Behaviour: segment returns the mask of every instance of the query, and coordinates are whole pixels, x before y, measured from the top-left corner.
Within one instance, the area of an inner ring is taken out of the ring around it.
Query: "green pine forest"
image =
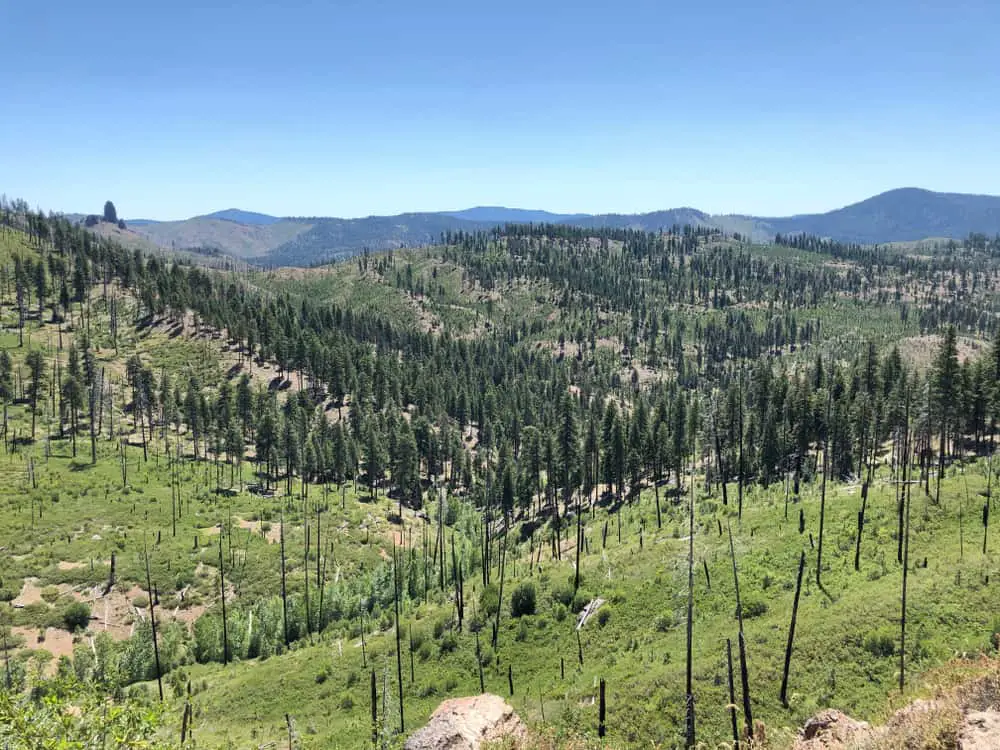
[[[657,233],[535,224],[443,235],[435,246],[368,253],[310,269],[208,268],[188,258],[127,249],[63,218],[0,202],[0,670],[0,739],[5,747],[398,748],[443,699],[487,691],[504,696],[548,747],[788,747],[804,720],[828,705],[873,722],[923,691],[941,665],[971,665],[1000,647],[1000,543],[996,530],[1000,404],[1000,239],[979,235],[932,247],[860,246],[789,234],[764,245],[713,229],[679,227]],[[599,685],[606,686],[606,738],[599,737]]]

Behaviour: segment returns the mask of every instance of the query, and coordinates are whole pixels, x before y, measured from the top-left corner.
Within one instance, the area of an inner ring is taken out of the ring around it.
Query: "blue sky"
[[[53,210],[97,212],[109,197],[124,217],[180,218],[233,206],[276,214],[355,216],[500,204],[568,212],[637,212],[687,205],[713,212],[776,215],[828,210],[894,187],[911,186],[958,192],[1000,193],[1000,58],[995,54],[1000,8],[988,0],[842,2],[707,0],[700,2],[474,2],[353,0],[92,2],[5,3],[0,34],[0,191]]]

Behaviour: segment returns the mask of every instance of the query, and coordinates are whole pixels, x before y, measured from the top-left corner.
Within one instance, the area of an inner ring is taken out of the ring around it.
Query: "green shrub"
[[[889,657],[894,655],[895,651],[895,638],[893,634],[883,630],[871,633],[865,638],[864,645],[865,650],[876,657]]]
[[[597,619],[599,626],[604,627],[610,619],[612,613],[610,609],[606,606],[601,608],[598,612]]]
[[[41,592],[41,598],[46,602],[50,604],[55,603],[59,596],[59,592],[57,587],[53,585],[48,585],[43,588]]]
[[[556,603],[553,610],[553,616],[557,622],[561,622],[565,620],[568,611],[566,606],[561,603]]]
[[[552,590],[552,597],[555,602],[564,606],[565,607],[569,607],[573,600],[574,594],[572,586],[561,586]]]
[[[132,605],[136,608],[140,610],[145,610],[149,605],[149,600],[148,596],[144,594],[141,594],[132,599]]]
[[[486,622],[485,615],[481,612],[477,612],[468,618],[467,622],[469,630],[473,633],[480,632],[485,626]]]
[[[423,698],[433,697],[438,694],[438,688],[432,683],[428,683],[418,687],[418,697]]]
[[[496,584],[490,583],[481,592],[479,601],[480,609],[487,617],[495,615],[498,611],[500,605],[499,590]]]
[[[445,632],[448,624],[447,620],[443,618],[435,620],[433,627],[433,636],[435,640],[440,639]]]
[[[572,599],[571,610],[577,614],[583,610],[591,600],[591,596],[580,589]]]
[[[527,621],[521,620],[519,623],[517,632],[515,636],[515,640],[519,642],[523,642],[528,640],[529,632]]]
[[[424,643],[426,639],[426,633],[424,629],[420,628],[416,628],[410,631],[410,635],[412,647],[415,650],[419,649]]]
[[[78,629],[85,629],[89,623],[91,612],[90,607],[82,602],[74,602],[65,609],[62,616],[66,629],[72,632]]]
[[[753,597],[748,597],[743,600],[742,605],[742,612],[744,618],[750,619],[764,615],[768,610],[768,604],[764,599]]]
[[[536,611],[536,593],[535,586],[528,581],[517,586],[511,596],[511,609],[513,617],[520,617],[526,615],[533,615]]]
[[[452,652],[456,650],[458,646],[458,641],[456,636],[453,632],[449,632],[442,636],[439,646],[440,653],[443,654]]]
[[[654,629],[658,632],[666,632],[672,628],[675,624],[673,615],[670,613],[665,613],[656,617],[654,621]]]

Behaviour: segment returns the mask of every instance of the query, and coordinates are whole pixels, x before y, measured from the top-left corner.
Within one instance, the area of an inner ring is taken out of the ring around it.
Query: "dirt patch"
[[[144,617],[143,613],[134,606],[133,600],[146,596],[146,592],[137,585],[124,592],[115,587],[106,596],[102,596],[103,587],[99,586],[89,590],[81,599],[91,607],[91,622],[89,630],[94,633],[104,632],[117,640],[125,640],[133,634],[136,621]]]
[[[207,610],[207,606],[203,605],[197,605],[186,609],[176,608],[169,613],[170,618],[187,625],[189,629],[193,627],[195,621]],[[156,620],[159,622],[159,615]],[[227,594],[227,600],[230,598]]]
[[[402,529],[390,529],[385,532],[385,537],[391,541],[396,547],[410,548],[412,541],[412,526],[409,531],[405,531]]]
[[[518,741],[525,739],[527,734],[525,726],[511,706],[498,696],[490,694],[484,694],[479,696],[446,700],[433,713],[427,725],[413,734],[405,743],[405,750],[478,750],[484,743],[500,741],[512,742],[514,747],[518,747]]]
[[[37,586],[38,579],[33,577],[25,579],[20,593],[12,602],[12,606],[16,608],[22,608],[32,604],[40,603],[44,601],[41,595],[43,590]]]
[[[57,568],[62,571],[66,571],[84,568],[88,564],[81,562],[59,561],[57,565]]]
[[[43,639],[39,639],[40,630],[23,627],[14,627],[10,630],[15,634],[23,637],[25,641],[24,648],[31,650],[46,650],[55,657],[46,664],[44,672],[47,677],[55,676],[58,666],[58,659],[63,656],[72,657],[74,645],[74,636],[65,630],[50,627],[45,629]]]

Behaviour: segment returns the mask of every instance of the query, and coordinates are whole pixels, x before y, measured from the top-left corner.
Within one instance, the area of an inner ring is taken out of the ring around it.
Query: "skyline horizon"
[[[1000,198],[1000,192],[969,192],[957,190],[940,190],[914,185],[906,185],[887,189],[837,205],[811,211],[763,214],[741,211],[720,212],[707,210],[692,204],[671,205],[641,210],[608,210],[590,211],[556,210],[546,207],[504,204],[500,203],[467,205],[460,208],[432,209],[410,209],[393,212],[376,212],[348,215],[333,213],[305,214],[284,214],[236,205],[176,218],[155,218],[147,215],[129,216],[114,196],[100,200],[100,208],[106,199],[114,203],[119,217],[126,222],[176,223],[201,218],[222,218],[214,215],[231,211],[237,211],[281,220],[298,219],[331,219],[348,221],[418,214],[451,214],[484,209],[541,213],[547,213],[559,217],[586,216],[640,216],[667,211],[690,210],[699,212],[711,217],[739,217],[761,219],[774,219],[821,215],[853,206],[889,193],[912,190],[941,195]],[[100,210],[90,211],[65,210],[47,207],[21,196],[3,192],[7,199],[24,199],[33,210],[41,210],[46,213],[74,216],[100,215]]]

